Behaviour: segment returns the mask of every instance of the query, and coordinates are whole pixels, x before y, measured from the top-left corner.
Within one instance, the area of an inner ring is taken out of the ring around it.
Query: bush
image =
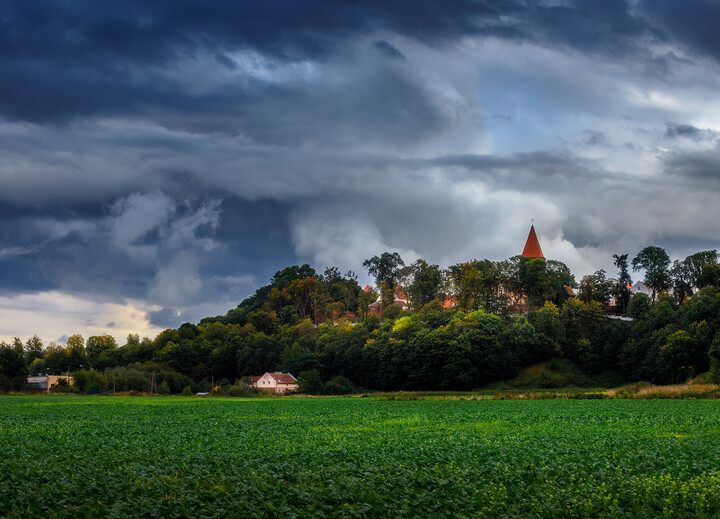
[[[0,391],[5,392],[9,392],[13,390],[13,386],[12,382],[6,375],[2,374],[0,374]]]
[[[162,385],[163,383],[167,384],[170,393],[177,394],[181,392],[183,388],[192,384],[192,380],[188,377],[174,371],[164,371],[158,375],[158,384]]]
[[[244,397],[253,396],[257,395],[257,390],[254,388],[249,386],[243,382],[228,387],[227,392],[228,396],[237,397]]]
[[[351,394],[355,392],[355,387],[352,382],[348,379],[341,376],[337,376],[332,379],[325,384],[324,389],[324,394],[331,395],[344,395]]]
[[[170,388],[167,382],[168,381],[163,381],[158,387],[158,393],[161,394],[168,395],[171,393]]]
[[[182,395],[185,396],[191,396],[193,395],[192,388],[188,385],[189,386],[185,386],[182,390]]]
[[[320,394],[323,389],[323,385],[322,378],[318,370],[314,369],[300,373],[297,379],[298,385],[298,392],[306,394]]]

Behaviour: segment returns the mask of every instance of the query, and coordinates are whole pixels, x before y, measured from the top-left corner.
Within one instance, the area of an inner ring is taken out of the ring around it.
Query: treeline
[[[37,337],[0,346],[0,389],[21,388],[27,375],[72,373],[81,388],[114,389],[177,393],[188,387],[191,391],[209,390],[213,384],[232,385],[243,376],[286,370],[298,376],[302,389],[309,392],[330,391],[328,381],[343,385],[342,393],[352,386],[382,390],[419,390],[470,389],[513,376],[523,367],[538,361],[559,356],[574,361],[588,372],[619,371],[628,380],[645,380],[655,383],[678,383],[712,368],[720,374],[720,271],[715,250],[698,253],[673,264],[662,249],[648,246],[633,259],[632,268],[645,270],[645,282],[656,297],[640,294],[631,297],[628,255],[615,255],[618,280],[609,280],[600,270],[576,283],[568,267],[559,262],[517,257],[501,262],[473,261],[441,269],[420,259],[407,267],[398,254],[386,253],[364,261],[369,273],[376,279],[376,290],[363,291],[353,273],[342,274],[334,267],[318,275],[309,265],[289,267],[277,273],[270,282],[226,314],[164,331],[152,339],[130,335],[122,346],[111,336],[71,336],[65,345],[44,345]],[[617,312],[629,315],[632,321],[607,318],[612,297]],[[397,304],[398,293],[409,301],[406,309]],[[579,297],[572,297],[568,286],[579,292]]]

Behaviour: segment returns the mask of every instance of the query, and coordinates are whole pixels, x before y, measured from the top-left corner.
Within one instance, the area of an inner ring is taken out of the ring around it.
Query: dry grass
[[[637,395],[648,395],[652,394],[673,395],[681,396],[690,393],[708,393],[719,390],[720,386],[716,384],[677,384],[679,385],[657,386],[650,386],[639,390]]]

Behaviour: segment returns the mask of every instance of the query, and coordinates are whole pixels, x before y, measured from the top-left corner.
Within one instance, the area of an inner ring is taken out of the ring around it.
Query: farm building
[[[73,377],[62,376],[46,375],[44,376],[40,376],[28,377],[26,386],[28,389],[41,390],[47,392],[49,392],[51,388],[56,386],[59,384],[59,380],[68,380],[68,385],[73,385]]]
[[[275,372],[271,373],[267,371],[264,375],[260,376],[243,377],[242,380],[252,387],[255,387],[259,389],[268,389],[276,393],[283,393],[298,390],[298,385],[297,381],[293,375],[289,373]]]

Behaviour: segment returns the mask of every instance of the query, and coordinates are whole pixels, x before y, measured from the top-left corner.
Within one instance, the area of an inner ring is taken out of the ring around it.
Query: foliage
[[[665,250],[660,247],[654,246],[648,246],[641,250],[632,261],[633,271],[645,270],[645,276],[644,281],[652,290],[652,300],[654,301],[657,294],[661,291],[669,288],[671,279],[669,269],[670,259]]]
[[[0,515],[9,519],[52,516],[67,517],[579,517],[614,518],[717,517],[720,512],[720,479],[712,461],[718,448],[720,411],[715,402],[670,400],[421,401],[408,396],[404,401],[371,401],[359,398],[327,399],[250,399],[241,404],[226,398],[189,398],[1,397],[0,408],[0,472],[3,484]]]
[[[313,395],[321,394],[323,390],[323,382],[320,373],[316,368],[308,371],[304,371],[300,373],[297,379],[298,383],[298,391],[301,393]]]
[[[380,312],[368,312],[369,304],[377,298],[377,292],[361,290],[354,273],[342,274],[337,267],[327,267],[320,276],[308,265],[288,267],[276,273],[271,282],[225,314],[160,332],[153,340],[130,334],[122,347],[110,336],[70,336],[66,345],[50,343],[45,349],[39,337],[0,346],[0,372],[15,389],[22,388],[25,375],[78,372],[78,389],[114,388],[118,391],[181,393],[186,386],[193,391],[210,391],[215,380],[226,394],[239,378],[274,371],[300,373],[302,391],[315,394],[336,391],[328,381],[349,381],[349,385],[384,391],[468,390],[515,377],[524,367],[562,357],[579,365],[586,373],[621,372],[627,381],[647,380],[657,384],[681,381],[711,368],[718,373],[718,348],[712,346],[720,330],[720,295],[716,286],[709,283],[692,296],[686,291],[676,299],[661,291],[654,300],[643,294],[634,295],[627,304],[628,321],[607,319],[606,308],[610,291],[623,302],[630,279],[626,254],[613,256],[621,278],[614,288],[602,269],[581,279],[580,298],[569,298],[565,288],[576,284],[568,267],[558,261],[517,257],[502,261],[476,260],[451,266],[447,272],[421,259],[405,268],[398,254],[385,253],[365,261],[386,301]],[[685,257],[676,273],[683,282],[701,284],[710,277],[717,252],[705,251]],[[661,248],[644,248],[633,261],[634,268],[645,268],[646,274],[667,269]],[[411,300],[411,309],[389,303],[404,290]]]
[[[627,307],[632,295],[631,289],[632,281],[628,269],[628,254],[621,254],[623,255],[613,254],[614,264],[619,270],[618,275],[618,283],[614,285],[612,290],[621,307],[621,314],[625,316]]]
[[[434,300],[442,297],[444,276],[442,270],[438,265],[430,264],[423,259],[419,259],[409,266],[409,273],[411,277],[411,281],[407,286],[406,290],[413,307],[418,310]]]
[[[383,309],[393,302],[395,291],[401,272],[404,262],[397,252],[391,253],[385,252],[378,256],[374,256],[364,261],[363,266],[367,268],[369,275],[373,276],[381,290],[382,305]]]
[[[1,391],[17,390],[21,389],[24,384],[27,372],[25,364],[24,352],[22,344],[18,339],[11,345],[4,342],[0,342],[0,374],[3,378],[0,387]]]

